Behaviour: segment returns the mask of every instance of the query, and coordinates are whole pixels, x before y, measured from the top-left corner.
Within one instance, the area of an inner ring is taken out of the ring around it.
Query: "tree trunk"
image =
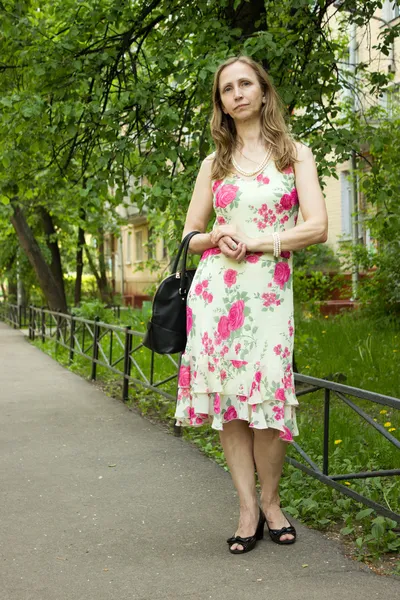
[[[85,245],[85,234],[84,229],[80,226],[78,230],[78,235],[76,255],[76,275],[74,295],[74,302],[75,306],[79,305],[81,301],[82,284],[83,264],[83,249]],[[81,212],[81,219],[85,221],[85,212],[83,209]]]
[[[15,230],[20,244],[27,256],[36,274],[40,286],[44,294],[50,310],[59,310],[63,312],[67,312],[67,307],[65,295],[61,290],[50,267],[47,263],[35,238],[20,207],[14,202],[12,202],[14,212],[11,218],[12,224]]]
[[[106,304],[112,304],[112,300],[108,286],[106,281],[106,286],[104,286],[104,280],[102,280],[101,276],[98,271],[95,264],[93,257],[90,250],[86,244],[85,249],[86,255],[88,260],[89,266],[96,280],[101,300]]]
[[[100,274],[100,293],[102,297],[108,297],[108,303],[112,304],[113,300],[112,295],[107,276],[106,272],[106,268],[104,246],[104,234],[102,231],[99,235],[98,255]]]
[[[42,221],[46,242],[51,254],[51,261],[50,268],[59,288],[60,294],[65,298],[65,290],[62,265],[60,252],[57,240],[57,233],[55,229],[52,217],[44,207],[40,207],[40,216]]]
[[[9,273],[7,278],[8,280],[8,302],[15,304],[17,303],[18,296],[18,292],[17,279],[16,279],[14,274]]]

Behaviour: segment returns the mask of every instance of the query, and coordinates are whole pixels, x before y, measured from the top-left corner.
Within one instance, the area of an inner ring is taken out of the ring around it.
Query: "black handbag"
[[[186,269],[186,264],[189,244],[192,237],[202,232],[194,231],[186,235],[182,241],[172,267],[172,274],[163,280],[156,291],[153,301],[151,318],[147,325],[147,331],[142,342],[145,347],[159,354],[172,354],[184,351],[187,339],[186,324],[186,305],[187,295],[194,277],[195,269]]]

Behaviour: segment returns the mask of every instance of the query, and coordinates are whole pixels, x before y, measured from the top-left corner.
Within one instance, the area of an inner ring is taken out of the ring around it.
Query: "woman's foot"
[[[255,548],[257,541],[262,539],[264,535],[265,516],[259,508],[259,516],[256,528],[250,536],[241,536],[236,534],[227,540],[229,547],[230,552],[234,554],[242,554],[250,551]]]
[[[271,538],[277,543],[287,544],[294,543],[296,536],[296,532],[288,520],[283,513],[279,505],[275,503],[267,506],[263,505],[263,509]],[[285,528],[291,528],[290,532],[285,530]],[[283,529],[281,534],[278,532]]]
[[[255,535],[256,528],[259,522],[260,512],[258,505],[251,508],[240,508],[239,524],[236,532],[233,537],[247,538]],[[244,548],[242,544],[235,543],[230,546],[231,551],[237,550],[239,552],[243,552]]]

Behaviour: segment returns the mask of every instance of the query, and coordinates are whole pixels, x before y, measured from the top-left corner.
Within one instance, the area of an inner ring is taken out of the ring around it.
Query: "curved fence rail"
[[[155,375],[155,354],[146,349],[147,357],[145,364],[137,359],[137,353],[143,350],[143,332],[134,331],[128,326],[124,327],[103,323],[97,319],[93,321],[71,315],[31,306],[27,311],[13,305],[0,304],[0,318],[17,328],[22,326],[29,327],[29,339],[52,340],[59,346],[67,349],[69,356],[69,364],[73,362],[75,356],[82,356],[91,362],[91,379],[96,380],[98,367],[103,367],[122,377],[122,399],[127,402],[130,382],[136,387],[141,386],[174,401],[176,396],[161,387],[176,379],[179,367],[179,359],[169,355],[165,355],[165,360],[169,361],[171,366],[171,375],[158,381]],[[361,399],[400,411],[400,399],[353,387],[332,381],[294,373],[295,384],[302,384],[302,388],[296,391],[297,398],[324,389],[324,431],[322,443],[322,469],[318,466],[306,452],[294,441],[293,446],[304,462],[300,462],[292,457],[285,457],[288,463],[329,486],[375,510],[379,514],[392,519],[400,523],[400,515],[368,498],[341,484],[340,480],[363,479],[374,477],[400,476],[400,469],[380,470],[341,474],[329,474],[329,431],[331,396],[335,396],[356,413],[390,443],[400,450],[400,441],[379,424],[366,412],[355,403],[351,398]],[[177,426],[174,431],[179,435],[181,430]]]

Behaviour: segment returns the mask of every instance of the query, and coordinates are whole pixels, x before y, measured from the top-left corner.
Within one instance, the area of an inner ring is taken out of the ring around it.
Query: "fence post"
[[[70,334],[70,338],[69,359],[69,364],[70,366],[74,359],[74,352],[75,338],[74,340],[75,334],[75,319],[73,314],[71,312],[71,319]]]
[[[131,326],[125,326],[125,336],[124,359],[124,372],[123,387],[122,398],[125,403],[129,399],[129,378],[131,370],[131,362],[130,357],[132,349],[132,337],[130,333]]]
[[[154,352],[152,349],[151,353],[151,357],[150,372],[150,384],[152,385],[154,382]]]
[[[57,310],[56,319],[56,341],[55,350],[56,356],[58,351],[58,346],[60,338],[60,323],[61,321],[59,312],[61,311]]]
[[[44,309],[45,308],[41,307],[41,329],[42,343],[46,342],[45,341],[45,330],[46,326],[45,319],[45,314]]]
[[[22,326],[22,310],[23,308],[21,304],[19,305],[18,306],[18,326],[20,330]]]
[[[32,339],[32,309],[30,304],[29,309],[29,322],[28,337],[31,341]]]
[[[329,450],[329,424],[330,402],[330,390],[325,388],[324,409],[324,429],[323,452],[323,474],[328,476],[328,470],[329,466],[328,463],[329,458],[328,454]]]
[[[94,380],[96,379],[96,375],[97,365],[96,361],[98,360],[98,347],[99,327],[98,322],[100,321],[99,317],[95,317],[94,322],[93,348],[92,359],[91,379]]]
[[[31,306],[32,324],[31,334],[32,336],[32,341],[36,340],[35,339],[36,333],[36,317],[37,315],[35,310],[35,306]]]

